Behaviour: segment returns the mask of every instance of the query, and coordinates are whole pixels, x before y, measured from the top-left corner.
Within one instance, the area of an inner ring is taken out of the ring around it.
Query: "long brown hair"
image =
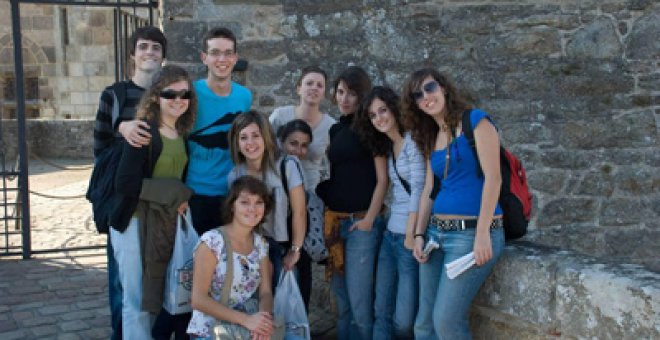
[[[357,113],[354,123],[355,130],[362,140],[369,148],[374,156],[386,156],[390,154],[392,149],[393,144],[389,137],[375,128],[368,112],[370,105],[377,99],[383,101],[393,117],[397,125],[398,131],[403,137],[404,133],[404,126],[402,122],[402,116],[400,106],[400,99],[398,94],[392,88],[385,86],[374,86],[370,92],[365,96]]]
[[[183,68],[173,65],[165,65],[155,77],[151,86],[143,96],[138,106],[136,117],[157,123],[160,127],[161,122],[161,113],[159,97],[161,91],[166,87],[178,81],[186,81],[191,92],[188,108],[177,120],[175,124],[175,128],[180,135],[184,135],[190,132],[193,126],[195,120],[197,109],[197,100],[191,80],[188,74]]]
[[[446,112],[445,122],[451,131],[455,131],[461,119],[462,112],[472,107],[464,97],[463,97],[449,79],[434,68],[424,68],[418,70],[411,74],[404,87],[402,98],[403,120],[405,129],[411,131],[411,137],[427,159],[435,147],[435,141],[440,128],[433,118],[420,109],[417,102],[413,96],[413,92],[418,91],[426,78],[431,77],[439,84],[444,92]]]
[[[268,167],[276,171],[275,163],[279,155],[279,151],[271,125],[265,116],[254,110],[242,113],[235,118],[230,129],[228,137],[229,138],[231,158],[235,165],[246,163],[246,157],[240,152],[239,143],[240,132],[249,125],[253,123],[257,125],[264,141],[264,154],[262,158],[261,171],[265,172]]]

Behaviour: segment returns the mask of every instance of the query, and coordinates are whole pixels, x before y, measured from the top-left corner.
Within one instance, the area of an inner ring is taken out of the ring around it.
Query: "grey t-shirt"
[[[325,153],[330,141],[329,134],[330,127],[336,123],[336,120],[327,114],[323,114],[323,118],[312,130],[313,140],[309,147],[306,159],[300,160],[305,174],[305,189],[313,192],[321,179],[321,171],[326,170],[323,165],[328,163],[323,161],[325,157]],[[269,118],[271,124],[275,133],[282,126],[290,121],[296,119],[295,114],[295,106],[283,106],[275,109]]]
[[[289,237],[287,229],[287,217],[289,206],[289,202],[287,194],[284,190],[282,181],[280,175],[280,165],[283,159],[285,159],[285,168],[288,187],[287,191],[303,184],[304,176],[300,171],[300,167],[299,160],[294,156],[287,155],[279,158],[275,164],[277,168],[275,170],[268,168],[261,178],[270,190],[273,196],[273,208],[269,214],[265,217],[261,231],[264,236],[270,237],[279,242],[289,241]],[[239,164],[232,169],[228,176],[228,184],[229,186],[238,178],[247,174],[247,170],[245,164]]]

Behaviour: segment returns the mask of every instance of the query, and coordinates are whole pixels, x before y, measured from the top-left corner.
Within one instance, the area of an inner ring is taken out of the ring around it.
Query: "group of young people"
[[[318,67],[304,67],[296,85],[299,104],[276,108],[270,116],[251,110],[252,96],[249,90],[230,79],[238,58],[236,37],[226,28],[213,28],[203,37],[201,59],[208,69],[207,78],[194,81],[179,66],[161,66],[168,45],[163,33],[155,27],[142,27],[131,36],[130,53],[135,69],[132,79],[114,84],[102,92],[94,135],[96,156],[117,142],[123,147],[114,186],[122,198],[113,210],[108,241],[108,267],[113,339],[169,339],[174,332],[176,338],[211,339],[220,331],[230,338],[269,339],[274,330],[273,293],[281,271],[295,270],[306,309],[311,295],[311,259],[303,247],[308,225],[306,204],[312,194],[324,201],[324,236],[329,255],[325,264],[338,311],[337,336],[341,339],[470,339],[468,312],[473,299],[503,251],[502,211],[497,202],[501,180],[499,169],[499,140],[495,126],[485,112],[472,108],[447,78],[432,67],[412,72],[400,95],[388,86],[373,86],[365,69],[350,65],[330,83],[326,73]],[[190,315],[172,315],[158,306],[162,301],[162,274],[172,250],[177,215],[189,210],[200,241],[195,251]],[[448,277],[444,265],[473,251],[476,265],[454,279]],[[462,133],[461,118],[467,109],[476,140],[476,155]],[[331,99],[340,114],[338,120],[320,110],[330,84]],[[439,246],[430,253],[423,248],[431,241]],[[113,107],[120,105],[118,118],[113,117]]]

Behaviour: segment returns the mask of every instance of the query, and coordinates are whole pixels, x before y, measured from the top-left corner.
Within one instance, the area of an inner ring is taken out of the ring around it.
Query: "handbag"
[[[328,257],[328,251],[326,247],[323,235],[324,214],[324,203],[318,196],[311,192],[306,192],[307,225],[307,229],[303,243],[303,248],[313,261],[318,262],[324,260]],[[289,197],[288,186],[288,181],[286,175],[286,166],[287,157],[284,157],[280,165],[280,171],[283,188],[288,198]],[[292,231],[292,220],[290,211],[287,219],[288,227],[288,231]],[[295,163],[300,173],[302,172],[297,161]]]
[[[309,325],[304,303],[293,271],[282,271],[276,290],[274,301],[274,314],[275,324],[284,324],[284,339],[291,340],[311,340]]]
[[[192,311],[190,303],[192,284],[193,264],[193,256],[194,250],[198,242],[199,237],[192,224],[191,219],[190,209],[188,209],[184,216],[178,215],[176,229],[176,233],[172,256],[168,264],[165,280],[165,285],[163,303],[163,307],[171,314],[177,314],[188,313]]]

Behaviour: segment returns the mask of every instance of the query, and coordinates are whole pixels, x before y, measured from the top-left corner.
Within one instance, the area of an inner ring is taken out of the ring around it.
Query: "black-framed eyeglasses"
[[[191,98],[192,94],[193,93],[189,90],[183,90],[177,91],[169,89],[167,90],[162,90],[159,94],[160,97],[164,99],[170,100],[174,100],[176,98],[184,99],[187,100]]]
[[[438,90],[440,86],[438,82],[434,80],[423,85],[421,89],[417,91],[412,92],[412,96],[415,101],[419,101],[424,98],[424,93],[428,94],[432,94]]]
[[[217,58],[223,56],[226,58],[231,58],[235,56],[236,54],[237,53],[233,50],[227,50],[223,51],[215,49],[208,51],[207,54],[212,57]]]

